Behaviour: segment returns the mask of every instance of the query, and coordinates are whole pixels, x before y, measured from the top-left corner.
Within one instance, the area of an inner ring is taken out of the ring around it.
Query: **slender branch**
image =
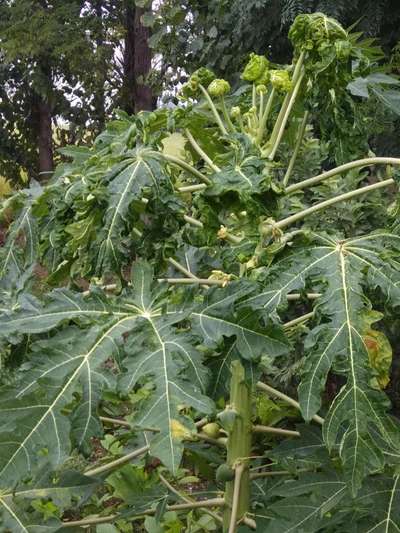
[[[99,516],[95,516],[87,518],[80,520],[64,522],[61,526],[61,528],[82,527],[94,525],[108,523],[112,523],[122,516],[118,514],[113,514],[103,517]]]
[[[161,481],[166,487],[169,490],[178,497],[187,503],[193,503],[195,500],[192,499],[178,491],[173,485],[169,483],[167,479],[165,478],[159,473],[159,477]],[[205,513],[211,516],[220,523],[222,523],[222,517],[212,511],[208,509],[204,509]]]
[[[277,151],[280,143],[282,139],[289,117],[295,102],[302,83],[304,76],[303,72],[299,77],[294,88],[289,100],[288,105],[285,111],[281,124],[279,125],[279,129],[273,146],[270,154],[269,155],[269,160],[274,160]]]
[[[225,507],[225,502],[224,498],[212,498],[214,499],[194,501],[187,503],[167,506],[167,510],[181,510],[201,508],[220,507]],[[151,510],[153,514],[155,511]]]
[[[106,285],[100,286],[101,289],[105,291],[110,291],[110,292],[114,291],[118,288],[117,284],[108,284],[110,285]],[[91,289],[81,292],[82,296],[87,296],[91,294]]]
[[[295,301],[301,299],[302,295],[298,293],[291,293],[293,294],[288,294],[287,297],[286,297],[288,301]],[[319,293],[308,293],[304,296],[307,298],[311,300],[317,299],[317,298],[321,297],[321,294]]]
[[[195,501],[187,503],[172,505],[167,505],[166,508],[169,511],[176,511],[200,508],[219,507],[223,507],[225,503],[223,498],[214,498],[214,499]],[[61,527],[63,528],[72,527],[81,527],[104,523],[110,523],[124,516],[121,514],[114,514],[104,517],[96,516],[94,517],[76,521],[64,522]],[[149,509],[142,512],[139,516],[150,516],[156,514],[156,509]]]
[[[253,432],[260,433],[268,433],[286,436],[296,437],[300,437],[300,432],[296,431],[273,427],[260,425],[254,425],[252,429]]]
[[[259,143],[261,143],[265,130],[268,119],[272,106],[273,101],[276,93],[275,88],[272,88],[266,106],[259,124],[256,141]]]
[[[169,258],[168,260],[174,267],[185,275],[193,280],[199,280],[199,278],[188,270],[183,266],[175,260],[173,258]],[[202,284],[202,287],[208,289],[210,285],[204,284]]]
[[[194,226],[201,228],[205,227],[204,226],[202,222],[191,217],[187,215],[184,215],[183,217],[185,221]]]
[[[277,118],[270,137],[268,144],[270,148],[274,146],[281,125],[289,104],[293,90],[286,94]],[[302,52],[299,57],[296,63],[293,74],[292,81],[295,88],[302,69],[305,54]]]
[[[135,233],[137,237],[141,238],[143,237],[143,233],[139,230],[137,228],[133,228],[132,231],[134,233]]]
[[[186,278],[158,278],[159,283],[164,282],[175,285],[181,284],[184,285],[192,284],[213,285],[224,286],[226,282],[223,280],[216,279]]]
[[[161,431],[157,428],[141,426],[136,426],[124,420],[105,417],[100,416],[99,419],[104,422],[113,424],[128,428],[133,430],[145,432],[150,432],[157,433]]]
[[[296,301],[302,299],[302,294],[298,293],[287,294],[287,301]],[[111,285],[106,285],[99,287],[105,291],[113,291],[117,289],[117,284],[109,284]],[[311,300],[317,299],[317,298],[321,297],[321,293],[309,293],[304,296]],[[84,296],[88,296],[92,291],[88,290],[81,293]],[[221,281],[221,285],[230,283],[228,281],[218,280],[216,281]],[[160,282],[167,281],[166,279],[159,279]],[[200,280],[196,276],[191,278],[193,279]],[[182,273],[184,273],[182,269]],[[116,420],[118,419],[113,419]]]
[[[218,111],[208,92],[204,86],[200,84],[199,85],[200,89],[202,92],[211,110],[220,129],[223,135],[227,135],[227,131],[224,124],[223,123]]]
[[[225,99],[222,95],[220,99],[221,104],[221,108],[223,113],[223,115],[228,126],[229,131],[234,132],[235,132],[235,128],[230,117],[226,106]]]
[[[308,117],[308,111],[305,111],[302,121],[299,127],[299,132],[298,130],[297,137],[295,147],[288,165],[283,181],[283,186],[286,187],[288,183],[296,161],[299,151],[303,141],[304,135],[306,128]]]
[[[199,145],[194,138],[188,129],[185,129],[185,133],[189,141],[193,148],[196,152],[208,165],[212,170],[216,172],[220,172],[220,168],[216,165],[206,153]]]
[[[166,282],[172,284],[195,284],[212,285],[216,285],[225,286],[230,283],[229,280],[209,279],[203,279],[196,277],[192,275],[189,279],[183,278],[160,278],[157,280],[161,283],[162,282]],[[287,295],[287,301],[293,301],[300,300],[303,296],[299,293],[293,293]],[[309,293],[304,295],[307,299],[313,300],[321,297],[321,293]],[[289,322],[283,326],[288,326]]]
[[[188,270],[182,265],[172,258],[168,258],[168,262],[178,270],[185,275],[190,278],[194,280],[195,280],[199,279],[193,273]]]
[[[250,529],[255,530],[257,529],[257,525],[255,521],[251,518],[247,516],[244,516],[242,519],[243,524],[244,524],[250,528]]]
[[[257,382],[257,388],[264,391],[270,396],[274,396],[281,399],[287,403],[291,405],[300,411],[300,405],[297,401],[283,393],[266,384],[262,382]],[[324,423],[324,419],[318,415],[313,415],[313,420],[322,425]]]
[[[292,475],[290,476],[296,475],[299,473],[305,472],[309,472],[311,470],[305,469],[298,469],[295,473],[292,472],[284,470],[280,471],[273,471],[250,474],[250,478],[251,480],[268,477],[281,476]]]
[[[178,192],[182,193],[193,192],[201,191],[207,188],[207,185],[203,184],[195,184],[197,185],[184,186],[177,188]]]
[[[257,98],[256,85],[257,84],[253,83],[252,88],[252,107],[256,107],[257,105]]]
[[[161,481],[166,487],[169,490],[174,494],[187,503],[191,503],[193,500],[181,493],[170,484],[167,479],[163,477],[164,476],[160,473],[159,472],[159,477]]]
[[[251,467],[249,470],[250,474],[256,471],[263,470],[263,469],[272,467],[277,465],[277,462],[271,462],[267,464],[262,464],[257,466]],[[265,455],[260,455],[262,456],[255,456],[255,458],[265,459]]]
[[[376,183],[348,192],[319,203],[284,219],[275,224],[275,228],[281,229],[308,216],[309,215],[326,208],[337,203],[348,200],[363,194],[386,187],[395,183],[393,179],[391,178],[380,182]]]
[[[273,126],[271,134],[266,144],[267,148],[266,153],[272,149],[270,148],[274,145],[279,129],[280,125],[289,103],[290,97],[290,93],[286,93],[277,117]]]
[[[196,422],[195,423],[196,428],[200,429],[209,422],[208,418],[207,417],[203,417],[203,418]]]
[[[365,158],[347,163],[313,177],[287,187],[285,192],[288,194],[305,188],[311,186],[324,180],[352,169],[381,164],[392,165],[400,165],[400,158],[382,157],[375,157],[371,158]]]
[[[166,160],[180,167],[199,179],[207,185],[209,185],[213,182],[205,175],[188,163],[181,159],[171,155],[161,153],[156,153]]]
[[[132,424],[126,421],[121,419],[117,419],[108,417],[100,416],[99,418],[102,422],[109,423],[115,425],[124,426],[122,427],[132,428]]]
[[[115,419],[107,417],[98,417],[104,422],[113,424],[118,425],[132,429],[136,429],[135,426],[124,420],[119,419]],[[217,440],[210,437],[204,433],[201,432],[194,435],[199,439],[214,445],[221,447],[226,447],[223,443]],[[137,430],[145,432],[151,432],[158,433],[159,429],[155,428],[145,427],[138,427]],[[199,429],[207,423],[207,418],[204,418],[194,424]],[[105,466],[112,465],[109,463]]]
[[[221,441],[217,439],[210,437],[204,433],[202,432],[200,432],[195,435],[198,439],[203,440],[203,441],[221,448],[226,448],[226,446],[222,440]]]
[[[235,468],[235,475],[233,495],[232,504],[231,515],[228,533],[235,533],[237,528],[237,520],[240,497],[241,480],[245,467],[244,463],[239,463]]]
[[[260,123],[261,124],[264,112],[264,91],[261,91],[260,94],[259,112],[258,119],[258,123],[260,127]]]
[[[226,231],[223,237],[219,237],[223,240],[225,240],[232,243],[233,244],[239,244],[241,243],[243,239],[242,238],[232,234]]]
[[[115,460],[103,465],[96,468],[85,471],[85,475],[90,476],[95,476],[102,473],[115,468],[130,461],[135,458],[139,456],[144,454],[149,451],[149,446],[144,446]]]
[[[315,312],[316,311],[313,311],[308,313],[294,319],[283,324],[283,328],[285,329],[289,329],[294,326],[301,324],[308,321],[308,320],[314,316]]]

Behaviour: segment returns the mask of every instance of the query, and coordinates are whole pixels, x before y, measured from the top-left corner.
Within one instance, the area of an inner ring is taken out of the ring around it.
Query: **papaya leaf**
[[[57,516],[46,520],[38,513],[33,513],[32,504],[36,501],[51,501],[56,507],[60,517],[63,510],[70,508],[72,504],[80,504],[99,486],[97,481],[72,471],[66,471],[58,478],[48,473],[39,476],[35,482],[19,486],[11,490],[5,490],[0,493],[0,515],[2,519],[2,526],[11,531],[17,531],[23,533],[34,533],[39,532],[54,533],[60,529],[62,522]]]
[[[301,474],[298,480],[289,480],[272,489],[271,494],[283,498],[269,505],[261,515],[268,515],[269,519],[260,521],[260,524],[273,533],[293,533],[302,532],[313,533],[333,525],[341,519],[340,515],[335,517],[335,513],[329,514],[348,494],[347,485],[335,473]]]
[[[150,440],[150,452],[160,458],[174,473],[177,469],[183,452],[183,441],[195,433],[195,426],[191,419],[183,414],[184,406],[193,408],[202,413],[210,413],[213,408],[212,402],[204,395],[207,385],[207,372],[201,361],[200,353],[195,349],[196,341],[189,332],[177,332],[175,325],[188,317],[190,310],[180,307],[175,308],[162,300],[163,294],[158,288],[151,292],[152,270],[143,265],[137,265],[133,271],[133,287],[136,305],[141,309],[142,317],[131,333],[131,338],[127,338],[126,349],[128,356],[124,363],[126,373],[120,377],[120,390],[130,390],[144,379],[151,379],[154,387],[153,393],[135,418],[137,424],[154,428],[158,431]],[[163,305],[166,311],[160,310]]]
[[[340,364],[347,377],[347,382],[331,406],[324,424],[324,440],[330,449],[339,441],[345,472],[354,495],[360,487],[363,478],[373,471],[382,469],[385,461],[380,448],[370,435],[373,426],[394,449],[400,448],[400,435],[390,417],[386,414],[388,403],[385,395],[371,388],[370,383],[373,376],[369,360],[369,354],[363,336],[364,326],[362,317],[369,305],[363,287],[379,288],[392,306],[398,305],[398,286],[400,274],[386,258],[396,251],[396,236],[367,238],[367,247],[363,249],[360,243],[361,239],[344,241],[338,240],[330,245],[314,247],[277,268],[281,273],[257,295],[249,297],[248,302],[255,308],[266,308],[273,313],[281,303],[284,296],[290,290],[303,288],[307,279],[324,285],[324,295],[317,301],[316,310],[320,323],[310,333],[307,348],[308,352],[299,391],[299,398],[303,415],[307,421],[318,411],[328,372],[334,363]]]
[[[36,199],[40,195],[42,188],[34,182],[30,189],[26,189],[15,194],[15,202],[17,205],[24,201],[15,218],[9,227],[6,240],[5,245],[0,248],[0,279],[6,276],[14,278],[20,275],[35,263],[39,252],[38,247],[39,242],[37,221],[33,214],[33,205]]]
[[[137,149],[119,165],[110,178],[107,189],[108,204],[104,218],[104,226],[98,238],[100,245],[97,261],[97,272],[109,269],[114,272],[125,252],[121,244],[121,237],[126,231],[129,209],[133,201],[142,199],[145,188],[151,188],[159,195],[162,182],[169,180],[163,172],[158,159],[148,154],[145,149]]]
[[[211,346],[222,341],[224,337],[236,337],[235,345],[242,358],[249,360],[256,360],[262,355],[268,355],[274,357],[287,353],[289,344],[281,328],[272,324],[262,324],[259,318],[247,305],[248,300],[247,295],[254,292],[255,286],[250,283],[230,283],[228,288],[209,290],[201,309],[193,312],[191,316],[198,332],[202,334],[205,343]]]

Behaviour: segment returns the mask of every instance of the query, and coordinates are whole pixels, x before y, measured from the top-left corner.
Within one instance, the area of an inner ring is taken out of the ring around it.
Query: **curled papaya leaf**
[[[258,55],[254,53],[251,53],[247,64],[241,76],[243,80],[252,82],[261,80],[265,74],[268,70],[269,63],[268,59],[264,56]]]

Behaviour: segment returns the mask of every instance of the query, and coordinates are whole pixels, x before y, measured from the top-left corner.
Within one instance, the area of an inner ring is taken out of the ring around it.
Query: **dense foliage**
[[[129,116],[121,113],[89,147],[69,147],[62,152],[69,161],[59,165],[49,184],[19,191],[2,202],[1,217],[9,226],[6,242],[0,250],[0,287],[2,382],[0,393],[0,514],[3,531],[48,532],[91,525],[101,531],[223,531],[319,532],[396,532],[400,522],[400,428],[386,389],[390,386],[393,347],[398,339],[397,308],[400,302],[399,237],[397,186],[399,160],[368,153],[364,107],[371,90],[382,95],[381,100],[394,106],[397,79],[376,71],[379,50],[320,13],[298,16],[289,33],[295,51],[291,65],[276,65],[253,53],[242,74],[243,84],[233,93],[228,82],[201,67],[181,90],[184,106]],[[101,523],[115,523],[114,528],[103,530]]]

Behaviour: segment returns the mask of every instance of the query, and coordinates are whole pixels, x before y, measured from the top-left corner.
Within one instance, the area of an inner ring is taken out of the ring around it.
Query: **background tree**
[[[152,6],[144,4],[137,6],[133,0],[74,0],[70,1],[22,0],[11,2],[0,0],[0,55],[2,62],[0,73],[0,129],[5,132],[0,142],[0,173],[16,181],[23,174],[38,178],[51,174],[54,166],[55,148],[66,144],[77,143],[91,139],[103,129],[106,120],[117,105],[129,113],[143,109],[151,109],[153,105],[152,92],[146,84],[147,74],[151,67],[151,52],[148,46],[149,29],[143,25],[143,18]]]
[[[122,109],[131,114],[143,110],[151,110],[153,106],[152,90],[146,82],[146,78],[150,74],[152,54],[149,44],[150,31],[148,26],[144,25],[145,16],[150,13],[151,7],[151,2],[136,2],[133,0],[125,0],[123,7],[124,41],[123,58],[123,78],[120,101],[120,105]]]
[[[79,16],[82,5],[77,1],[48,3],[44,0],[33,2],[22,0],[17,2],[3,2],[1,6],[0,19],[1,50],[5,63],[19,66],[18,69],[10,69],[9,73],[20,74],[19,78],[11,78],[10,82],[20,87],[23,78],[24,95],[29,107],[28,113],[24,115],[25,122],[24,129],[30,131],[30,136],[35,138],[38,150],[38,157],[35,168],[28,170],[36,170],[42,175],[53,171],[53,147],[52,130],[53,118],[56,113],[61,114],[71,105],[67,98],[67,86],[70,90],[79,83],[79,72],[92,53],[83,23]]]

